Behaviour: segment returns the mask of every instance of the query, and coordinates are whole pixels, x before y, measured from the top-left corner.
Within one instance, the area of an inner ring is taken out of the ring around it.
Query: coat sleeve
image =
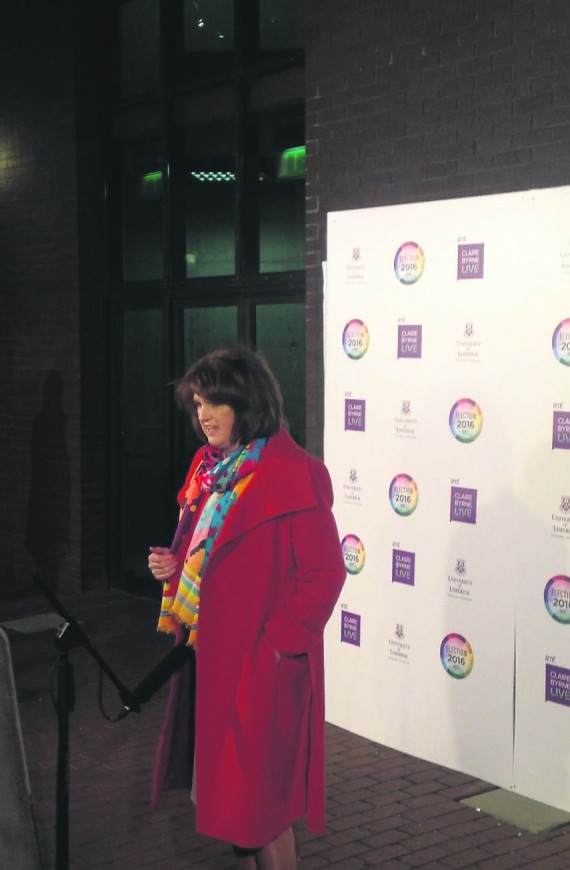
[[[332,512],[333,492],[329,475],[324,465],[313,458],[309,464],[309,472],[317,502],[315,507],[291,514],[286,521],[290,524],[293,566],[295,578],[294,592],[269,618],[265,626],[265,633],[281,656],[292,656],[310,652],[315,646],[321,643],[325,625],[330,617],[346,578],[346,571],[341,551],[336,523]]]

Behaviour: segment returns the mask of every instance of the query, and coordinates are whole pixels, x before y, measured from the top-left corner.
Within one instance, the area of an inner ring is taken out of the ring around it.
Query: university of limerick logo
[[[411,411],[411,404],[410,400],[403,400],[402,402],[401,409],[401,413],[404,415],[408,415]]]
[[[396,624],[395,629],[395,637],[401,641],[404,637],[404,626],[401,624]]]
[[[464,575],[466,572],[466,567],[465,560],[463,559],[457,559],[456,562],[455,570],[457,575]]]
[[[566,513],[570,513],[570,496],[563,496],[565,495],[561,496],[560,510]]]
[[[352,253],[352,259],[354,262],[358,262],[360,258],[360,248],[358,247],[354,247]]]
[[[350,482],[354,484],[357,483],[357,471],[354,467],[349,470],[349,478]]]
[[[469,338],[473,337],[474,333],[474,327],[473,323],[469,322],[468,321],[465,325],[464,330],[464,337]]]

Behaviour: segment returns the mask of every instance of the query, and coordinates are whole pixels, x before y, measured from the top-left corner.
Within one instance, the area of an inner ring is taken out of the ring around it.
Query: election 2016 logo
[[[343,348],[347,356],[351,359],[358,359],[362,358],[368,349],[369,343],[369,333],[367,328],[363,321],[358,319],[353,319],[346,324],[343,331],[342,340]]]
[[[546,585],[544,591],[544,602],[547,611],[553,619],[560,623],[566,624],[570,624],[570,577],[563,575],[556,575],[549,580]]]
[[[420,245],[412,241],[408,241],[401,245],[396,253],[394,261],[394,272],[399,281],[405,285],[409,285],[417,282],[424,272],[425,264],[425,258],[424,253]]]
[[[355,575],[361,572],[364,566],[365,560],[365,549],[362,541],[356,535],[350,534],[345,536],[341,542],[341,548],[346,569],[349,574]]]
[[[458,679],[462,679],[468,676],[471,672],[473,667],[474,659],[472,648],[466,638],[459,634],[452,633],[443,638],[440,648],[440,656],[442,665],[448,674],[454,678]]]
[[[483,419],[482,413],[478,404],[473,400],[469,398],[462,398],[457,401],[451,409],[449,417],[449,424],[452,435],[461,443],[469,443],[474,441],[480,434],[482,429]]]
[[[562,321],[558,325],[554,331],[552,339],[552,346],[555,357],[560,362],[565,365],[570,366],[570,318]]]
[[[419,494],[417,485],[413,478],[407,474],[397,474],[390,483],[389,492],[390,503],[393,509],[398,515],[406,517],[412,514],[415,510],[418,504]]]

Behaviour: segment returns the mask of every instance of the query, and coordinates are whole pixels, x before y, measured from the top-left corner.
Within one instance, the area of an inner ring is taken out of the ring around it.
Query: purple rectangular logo
[[[392,582],[403,583],[411,586],[415,585],[415,553],[394,549],[392,550]]]
[[[553,414],[553,424],[552,449],[570,449],[570,412],[556,411]]]
[[[484,275],[484,243],[476,243],[474,244],[459,244],[458,249],[457,280],[478,279],[482,279]]]
[[[348,643],[358,646],[360,645],[361,616],[347,611],[341,611],[341,642]]]
[[[450,521],[475,524],[477,511],[477,490],[463,487],[453,486],[451,488],[450,515]]]
[[[570,670],[556,665],[547,663],[546,665],[545,684],[545,701],[570,706]]]
[[[366,404],[365,400],[359,399],[345,399],[345,430],[360,431],[365,431],[365,416]]]
[[[398,324],[398,350],[397,354],[398,358],[421,358],[422,350],[422,325],[406,325]]]

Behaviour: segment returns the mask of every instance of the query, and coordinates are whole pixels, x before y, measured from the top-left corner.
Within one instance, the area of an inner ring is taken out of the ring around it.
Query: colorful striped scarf
[[[201,508],[201,512],[193,530],[175,596],[170,581],[164,583],[161,611],[158,626],[159,631],[174,632],[176,619],[189,630],[188,644],[196,648],[197,642],[201,582],[211,553],[229,512],[250,483],[266,442],[266,438],[254,440],[244,447],[240,446],[226,457],[218,450],[206,448],[203,459],[182,496],[181,509],[178,526],[170,551],[176,553],[188,533],[197,510]]]

